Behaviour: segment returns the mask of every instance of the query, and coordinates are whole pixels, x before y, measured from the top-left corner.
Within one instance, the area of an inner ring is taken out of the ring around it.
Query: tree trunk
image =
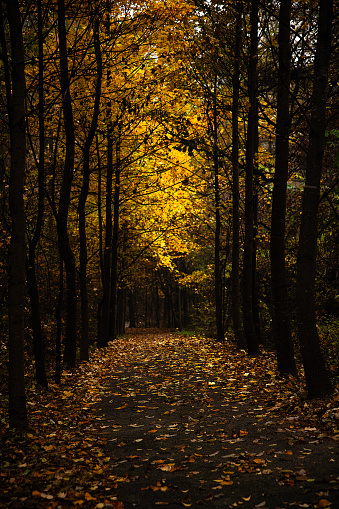
[[[44,341],[41,324],[40,303],[38,285],[36,277],[36,247],[39,240],[43,222],[44,206],[44,177],[45,155],[45,133],[44,110],[44,75],[43,64],[44,42],[42,12],[41,0],[38,0],[38,40],[39,54],[38,58],[39,62],[39,105],[38,109],[39,123],[39,151],[38,174],[38,208],[35,231],[33,236],[29,241],[28,256],[26,260],[26,265],[27,283],[30,300],[30,310],[33,338],[33,346],[35,362],[36,381],[38,385],[48,388],[48,384],[45,366],[45,350]]]
[[[64,287],[63,282],[63,260],[60,256],[59,265],[59,290],[55,313],[56,319],[56,333],[55,356],[55,382],[59,385],[61,381],[62,367],[62,320],[62,307]]]
[[[275,164],[274,185],[272,201],[271,235],[270,246],[271,274],[271,282],[273,313],[273,336],[277,351],[278,370],[282,373],[297,374],[291,330],[285,259],[285,229],[287,184],[288,178],[290,121],[289,106],[290,74],[291,53],[290,40],[291,0],[281,0],[279,18],[279,59],[276,134],[276,145]]]
[[[222,342],[224,341],[223,312],[222,285],[222,274],[220,260],[220,247],[221,225],[220,202],[219,175],[219,160],[218,137],[218,125],[217,102],[217,75],[215,70],[215,77],[213,97],[211,130],[213,138],[213,158],[214,180],[215,219],[215,232],[214,255],[214,275],[215,295],[216,317],[217,340]]]
[[[120,137],[121,135],[119,126],[118,129],[118,138],[116,144],[116,157],[115,180],[114,198],[113,217],[113,230],[112,239],[111,262],[111,282],[110,305],[109,330],[109,335],[108,339],[112,340],[116,338],[117,307],[117,290],[118,268],[118,248],[119,226],[120,204],[120,179],[121,175],[120,152],[120,144],[121,142]]]
[[[297,265],[297,307],[298,333],[305,373],[308,394],[310,398],[322,397],[331,393],[333,389],[322,355],[316,323],[315,292],[317,240],[317,220],[323,157],[325,145],[326,113],[326,103],[328,88],[328,74],[331,46],[331,33],[333,14],[333,0],[320,0],[319,5],[318,34],[314,66],[314,71],[309,141],[307,156],[305,186],[302,201],[302,210]]]
[[[96,135],[96,148],[98,163],[98,178],[97,197],[98,217],[99,239],[99,262],[101,277],[102,287],[104,287],[104,265],[103,242],[103,235],[102,206],[102,175],[101,160],[99,146],[99,142],[98,135]],[[97,345],[98,349],[101,345],[102,339],[102,331],[103,317],[102,313],[104,298],[103,294],[98,303],[97,312]]]
[[[97,74],[93,114],[90,128],[88,133],[83,152],[83,181],[78,203],[79,219],[80,258],[80,271],[79,269],[80,283],[81,313],[81,327],[80,360],[88,360],[89,356],[88,319],[88,302],[87,279],[87,246],[86,223],[86,202],[89,190],[90,176],[90,150],[95,134],[98,122],[101,92],[102,72],[102,61],[99,34],[99,19],[97,11],[94,15],[94,27],[93,32],[97,69]]]
[[[33,335],[33,348],[35,364],[36,382],[39,385],[47,389],[48,385],[47,376],[45,366],[45,352],[44,341],[41,324],[40,303],[38,287],[35,269],[35,256],[32,256],[26,260],[27,287],[28,287],[30,302],[30,312]]]
[[[24,192],[24,179],[26,155],[25,130],[25,100],[26,94],[24,61],[25,57],[22,33],[22,24],[19,5],[17,0],[7,0],[7,12],[10,31],[11,59],[11,73],[6,76],[11,79],[11,86],[7,82],[7,106],[9,118],[10,136],[10,158],[9,201],[11,224],[11,238],[9,256],[9,276],[8,299],[9,323],[9,339],[8,343],[9,355],[9,419],[10,427],[20,430],[26,429],[28,425],[25,390],[24,373],[24,322],[25,288],[25,217],[23,196]],[[6,42],[2,40],[2,52],[7,58]],[[1,18],[3,18],[1,6]]]
[[[117,322],[116,329],[116,337],[117,335],[121,336],[125,333],[126,311],[126,299],[127,291],[125,287],[121,288],[118,288],[117,293],[117,314],[116,312],[117,317],[116,324]]]
[[[257,252],[258,244],[257,240],[258,230],[258,217],[259,195],[259,187],[257,183],[258,177],[258,166],[259,165],[255,164],[255,170],[253,182],[254,189],[253,198],[253,241],[252,264],[252,302],[253,316],[254,328],[256,336],[257,343],[261,343],[261,335],[260,312],[259,302],[257,288]],[[255,146],[256,154],[258,151],[258,137],[257,137]],[[256,130],[256,134],[258,135],[258,130]]]
[[[106,106],[106,117],[107,131],[106,135],[107,143],[107,158],[106,181],[105,204],[105,233],[104,250],[102,268],[102,292],[100,330],[101,334],[98,338],[98,347],[107,347],[109,336],[110,296],[110,285],[111,255],[112,231],[112,188],[113,166],[113,143],[112,134],[113,130],[112,123],[112,115],[111,100],[108,98]],[[105,24],[106,38],[110,38],[110,24],[111,0],[106,0],[106,19]],[[109,66],[107,69],[106,82],[107,89],[109,90],[111,79],[111,70]]]
[[[67,42],[65,22],[65,9],[64,0],[58,0],[58,23],[59,45],[60,67],[60,78],[65,135],[66,139],[66,150],[63,175],[60,193],[60,197],[57,218],[58,239],[60,256],[63,260],[65,265],[67,294],[66,299],[66,328],[64,342],[64,353],[63,358],[66,365],[70,367],[75,367],[76,363],[76,344],[77,328],[76,315],[77,307],[76,274],[75,258],[70,245],[68,231],[68,217],[73,176],[74,166],[74,148],[75,140],[73,115],[68,68],[67,46]]]
[[[235,40],[234,57],[232,120],[232,174],[233,178],[232,199],[232,217],[233,221],[232,232],[232,277],[231,281],[232,289],[232,317],[234,334],[238,349],[246,349],[246,341],[242,326],[240,286],[239,276],[240,270],[240,208],[239,185],[239,125],[238,127],[239,105],[240,71],[239,66],[241,43],[241,18],[240,1],[237,1],[236,6],[237,10],[236,15]]]
[[[98,344],[99,347],[104,347],[108,344],[110,300],[110,280],[111,258],[112,228],[112,184],[113,166],[112,153],[113,149],[112,134],[112,127],[110,122],[107,128],[107,160],[106,183],[105,208],[106,213],[105,230],[105,237],[103,261],[103,271],[102,278],[103,288],[102,307],[101,334],[100,341]]]
[[[244,247],[243,270],[243,320],[245,336],[249,355],[257,355],[259,352],[259,346],[255,331],[253,311],[253,245],[254,241],[253,232],[254,208],[253,185],[253,178],[256,153],[256,146],[258,123],[257,88],[257,58],[258,36],[258,0],[252,0],[251,12],[250,53],[250,58],[248,76],[248,89],[250,106],[248,116],[247,136],[246,145],[246,164],[245,187],[245,232]]]

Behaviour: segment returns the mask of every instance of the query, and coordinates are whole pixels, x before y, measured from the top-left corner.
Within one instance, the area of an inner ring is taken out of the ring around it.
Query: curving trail
[[[114,361],[98,414],[100,422],[99,428],[107,440],[105,452],[110,458],[109,477],[117,491],[118,498],[126,509],[164,506],[173,507],[233,507],[278,509],[293,507],[339,507],[338,475],[338,434],[332,421],[326,418],[322,402],[321,412],[308,411],[308,403],[302,400],[298,381],[277,377],[274,356],[267,352],[258,358],[249,357],[230,346],[195,337],[187,338],[155,330],[135,330],[110,345],[109,354]]]

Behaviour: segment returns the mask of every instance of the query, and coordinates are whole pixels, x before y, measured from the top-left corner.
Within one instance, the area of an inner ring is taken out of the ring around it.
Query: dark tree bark
[[[118,263],[118,251],[119,229],[120,203],[120,183],[121,171],[120,148],[121,127],[119,123],[118,128],[118,137],[116,143],[116,152],[115,175],[114,197],[113,218],[113,227],[111,253],[111,280],[110,303],[109,330],[108,339],[112,340],[116,338],[117,316],[117,297]]]
[[[32,249],[30,244],[28,257],[26,260],[26,266],[27,284],[30,302],[30,312],[33,336],[33,348],[35,364],[36,383],[42,387],[48,389],[48,383],[45,365],[45,349],[44,340],[41,323],[40,300],[35,267],[35,253],[32,255]]]
[[[209,122],[213,143],[213,160],[214,182],[214,196],[215,218],[214,251],[214,288],[216,312],[216,318],[217,340],[223,342],[224,340],[223,312],[222,275],[220,259],[220,249],[221,225],[220,202],[219,173],[219,158],[218,135],[218,124],[217,101],[217,74],[215,70],[214,87],[212,98],[211,113],[212,117]]]
[[[279,16],[279,29],[278,44],[279,60],[277,105],[276,138],[275,168],[272,206],[270,251],[271,269],[271,281],[273,312],[273,324],[272,331],[277,351],[278,370],[283,373],[297,374],[291,330],[289,305],[288,301],[287,282],[285,258],[285,235],[286,199],[288,175],[290,119],[289,106],[290,74],[291,55],[290,38],[291,0],[281,0]]]
[[[224,341],[223,318],[223,311],[222,288],[222,278],[220,266],[220,241],[221,229],[220,206],[220,195],[219,188],[218,169],[214,165],[215,172],[214,176],[215,182],[215,218],[216,222],[215,229],[214,263],[215,296],[216,314],[217,339],[222,342]]]
[[[110,120],[107,129],[107,158],[106,181],[105,208],[106,215],[105,216],[105,236],[103,260],[102,277],[103,290],[102,303],[101,328],[101,335],[98,339],[98,347],[103,347],[107,346],[109,338],[109,325],[110,303],[110,280],[112,237],[112,187],[113,165],[112,150],[113,152],[112,129]]]
[[[96,135],[96,148],[98,163],[98,180],[97,197],[98,215],[99,237],[99,261],[101,277],[102,286],[104,286],[104,265],[103,242],[103,232],[102,209],[101,205],[102,203],[102,176],[101,159],[100,155],[98,135]],[[98,349],[101,345],[102,337],[102,310],[104,297],[103,294],[98,303],[97,314],[97,343]]]
[[[40,302],[38,286],[36,275],[36,247],[39,241],[43,222],[44,206],[44,177],[45,155],[45,137],[44,106],[44,63],[43,59],[44,53],[44,41],[43,30],[42,9],[41,0],[38,0],[38,44],[39,52],[38,56],[39,66],[39,107],[38,111],[39,121],[39,151],[38,174],[38,209],[35,229],[33,237],[28,240],[28,256],[26,260],[26,265],[27,283],[30,301],[30,309],[33,337],[33,346],[35,362],[36,380],[38,385],[48,388],[48,384],[45,366],[45,350],[44,341],[41,323]]]
[[[240,1],[236,2],[236,17],[235,36],[234,59],[233,86],[232,111],[232,175],[233,179],[232,198],[232,217],[233,221],[232,230],[232,311],[233,330],[238,349],[246,349],[246,341],[242,326],[241,307],[240,282],[239,278],[240,274],[240,207],[239,184],[239,128],[238,124],[239,106],[240,72],[239,66],[240,62],[241,36],[241,16]]]
[[[126,311],[126,302],[127,292],[125,287],[123,288],[118,288],[117,293],[117,315],[116,336],[125,334]]]
[[[62,306],[64,289],[63,280],[63,260],[60,256],[59,264],[60,268],[59,279],[59,290],[55,313],[56,319],[56,333],[55,356],[55,382],[59,385],[61,381],[62,369]]]
[[[110,286],[111,280],[110,276],[111,264],[112,230],[113,229],[112,216],[112,189],[113,167],[113,145],[112,132],[113,134],[111,101],[108,100],[106,106],[106,114],[107,132],[106,136],[107,142],[107,157],[106,180],[105,207],[105,232],[104,251],[102,263],[102,286],[103,290],[101,304],[100,335],[98,338],[98,347],[103,347],[107,346],[109,338],[110,297]],[[106,21],[105,23],[106,37],[110,38],[110,0],[106,0]],[[107,88],[109,89],[111,78],[111,72],[108,66],[106,80]]]
[[[259,346],[255,331],[253,311],[253,259],[254,239],[253,232],[254,210],[253,183],[254,168],[256,155],[256,146],[258,123],[257,87],[257,59],[258,37],[258,0],[252,0],[250,22],[251,22],[250,39],[250,48],[248,78],[248,88],[250,107],[249,106],[246,148],[246,164],[245,187],[245,233],[244,246],[243,269],[243,317],[244,331],[247,345],[248,353],[256,356],[259,352]]]
[[[98,122],[101,92],[102,74],[102,60],[99,33],[99,17],[96,9],[94,14],[93,29],[94,45],[97,68],[96,86],[95,93],[93,114],[89,130],[83,151],[83,180],[78,203],[79,221],[80,257],[80,267],[79,271],[80,281],[81,321],[80,360],[89,360],[88,313],[87,267],[88,258],[87,251],[86,218],[86,212],[85,208],[89,190],[90,176],[90,150],[95,134]]]
[[[333,15],[333,0],[320,0],[317,43],[314,64],[314,71],[309,140],[307,156],[305,186],[302,201],[302,210],[297,265],[297,309],[298,333],[305,373],[307,390],[310,398],[322,397],[331,393],[333,389],[322,355],[316,324],[315,289],[316,273],[317,237],[317,221],[323,158],[325,143],[326,115],[326,102],[328,90],[328,73],[331,49],[331,34]]]
[[[6,85],[10,133],[10,157],[9,202],[11,222],[11,238],[9,256],[9,276],[8,299],[9,323],[9,339],[8,343],[9,355],[9,419],[10,427],[20,430],[26,429],[28,425],[25,390],[24,373],[24,326],[25,282],[25,217],[23,196],[24,192],[24,179],[26,155],[25,128],[25,100],[26,94],[24,61],[25,57],[22,32],[22,23],[19,5],[17,0],[7,0],[6,5],[10,34],[11,56],[11,73],[6,75],[12,81]],[[7,56],[5,41],[2,36],[2,54]],[[3,23],[2,7],[1,5],[1,20]]]
[[[66,142],[66,149],[62,182],[61,186],[57,222],[58,238],[60,258],[65,263],[67,297],[66,298],[66,326],[64,342],[64,350],[63,359],[65,364],[70,367],[75,367],[76,363],[76,356],[77,326],[76,315],[77,307],[76,274],[75,258],[70,244],[68,232],[68,216],[69,210],[71,189],[73,180],[75,144],[74,123],[72,105],[70,90],[70,84],[68,66],[66,29],[66,17],[64,0],[58,0],[58,24],[59,46],[60,72],[60,80],[62,99],[63,116]]]
[[[252,303],[253,315],[254,327],[256,338],[257,343],[261,342],[260,308],[259,303],[257,288],[257,254],[258,244],[257,240],[258,230],[258,217],[259,197],[258,174],[258,166],[256,163],[254,169],[253,192],[253,246],[252,261],[253,265],[252,270]],[[256,150],[258,153],[258,137],[255,144]],[[258,129],[255,133],[258,134]]]
[[[155,284],[155,297],[156,305],[155,303],[156,310],[155,308],[156,320],[156,327],[160,328],[160,316],[161,312],[160,305],[159,290],[158,286],[158,282],[155,278],[154,282]]]

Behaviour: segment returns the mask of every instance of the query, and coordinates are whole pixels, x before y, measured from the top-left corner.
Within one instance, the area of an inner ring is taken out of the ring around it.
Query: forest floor
[[[49,392],[39,391],[32,385],[28,390],[31,428],[28,433],[19,435],[7,429],[5,412],[1,417],[1,437],[0,508],[108,508],[197,507],[286,509],[291,507],[312,508],[339,508],[339,459],[338,452],[339,430],[339,393],[325,400],[306,400],[304,384],[300,379],[279,377],[273,352],[265,351],[256,359],[236,350],[230,343],[221,344],[211,340],[194,336],[186,337],[167,331],[141,329],[131,331],[105,348],[94,352],[89,363],[83,363],[73,372],[65,372],[61,386],[51,386]]]

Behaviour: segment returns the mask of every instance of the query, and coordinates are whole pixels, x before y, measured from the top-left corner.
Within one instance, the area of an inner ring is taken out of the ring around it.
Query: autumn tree
[[[243,313],[244,331],[249,354],[259,354],[259,345],[254,323],[253,301],[254,265],[253,255],[254,251],[254,193],[253,189],[254,175],[254,170],[258,162],[258,82],[257,69],[258,47],[258,4],[257,0],[251,0],[250,29],[250,46],[248,70],[248,85],[249,109],[247,123],[246,156],[245,199],[245,231],[243,265]]]
[[[45,116],[46,112],[45,108],[44,89],[44,46],[45,36],[43,22],[44,15],[42,1],[39,0],[37,6],[37,12],[32,14],[34,19],[36,13],[37,23],[38,53],[38,82],[37,86],[38,104],[38,154],[34,158],[36,162],[37,174],[38,199],[35,225],[32,229],[33,233],[30,232],[31,228],[27,228],[28,252],[26,259],[26,270],[27,284],[30,302],[30,314],[33,337],[33,346],[35,362],[36,380],[38,385],[48,388],[48,385],[45,360],[45,339],[43,333],[40,296],[36,266],[36,253],[43,225],[43,218],[45,207],[45,191],[44,187],[45,175],[45,152],[46,148],[45,135]],[[28,122],[27,129],[30,140],[31,150],[34,152],[35,147],[30,130],[30,122]],[[32,102],[34,94],[31,93]]]
[[[234,42],[234,66],[232,82],[232,280],[232,313],[233,329],[238,348],[246,349],[246,341],[243,330],[241,311],[240,278],[240,202],[239,179],[239,105],[240,79],[240,62],[241,40],[241,6],[240,1],[236,1],[236,18]]]
[[[89,191],[90,181],[91,147],[97,130],[100,108],[102,81],[102,57],[100,41],[100,16],[98,7],[96,7],[92,14],[90,21],[92,25],[94,50],[96,63],[96,74],[94,94],[94,104],[91,122],[85,141],[83,148],[83,162],[82,173],[83,179],[78,201],[79,223],[79,236],[80,262],[79,266],[80,286],[81,310],[81,327],[80,358],[83,360],[88,360],[89,337],[88,302],[87,275],[88,251],[87,242],[86,219],[86,203]]]
[[[324,396],[331,393],[333,389],[324,362],[320,346],[316,320],[315,284],[316,274],[317,234],[317,222],[320,187],[325,141],[326,119],[326,107],[328,87],[328,73],[331,50],[331,40],[333,13],[333,0],[319,0],[318,30],[316,50],[314,60],[314,71],[311,107],[309,142],[307,154],[305,187],[303,193],[302,208],[297,267],[297,303],[298,335],[301,348],[308,394],[311,398]]]
[[[272,201],[271,232],[270,248],[273,313],[273,334],[277,350],[278,369],[282,372],[296,374],[296,369],[292,339],[289,303],[287,288],[285,257],[285,240],[286,198],[289,169],[289,145],[290,119],[289,101],[291,56],[290,34],[291,0],[282,0],[280,4],[278,49],[279,55],[277,107],[275,167]]]
[[[11,428],[24,429],[28,426],[25,391],[24,372],[24,317],[25,295],[25,223],[24,200],[24,178],[26,158],[25,107],[26,88],[25,81],[25,57],[22,30],[22,16],[18,1],[7,1],[6,5],[10,36],[10,65],[7,53],[3,12],[1,4],[1,35],[2,55],[5,68],[6,93],[9,122],[10,142],[10,158],[9,204],[11,221],[11,240],[9,256],[9,284],[8,291],[9,335],[8,346],[9,352],[9,419]]]
[[[76,353],[77,323],[76,319],[77,299],[75,257],[70,244],[68,226],[68,218],[73,176],[74,172],[75,145],[75,138],[73,112],[72,100],[70,90],[70,81],[68,63],[66,20],[66,13],[64,0],[58,0],[58,24],[59,46],[60,80],[64,127],[66,141],[65,143],[66,147],[62,180],[57,218],[58,237],[60,261],[60,265],[65,263],[67,296],[67,308],[66,327],[64,343],[64,360],[65,364],[71,367],[75,366],[76,360]]]

